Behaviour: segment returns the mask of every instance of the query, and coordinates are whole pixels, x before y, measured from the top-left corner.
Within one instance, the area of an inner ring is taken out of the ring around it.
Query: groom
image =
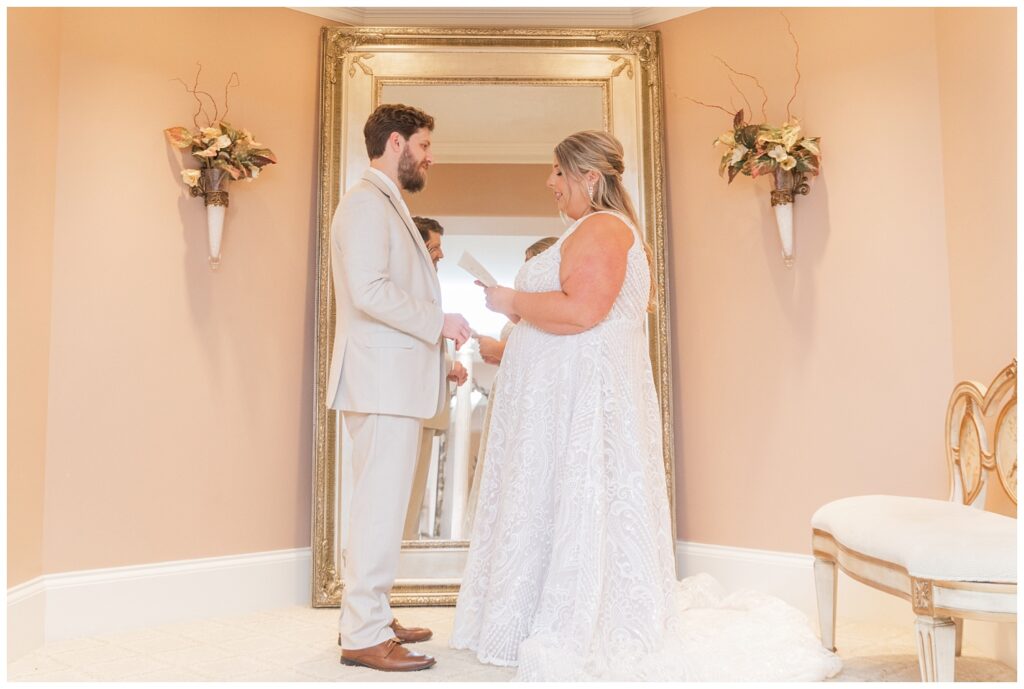
[[[373,111],[363,130],[371,167],[340,201],[331,227],[331,259],[336,301],[336,332],[327,392],[328,407],[341,411],[353,443],[353,487],[349,515],[349,536],[344,555],[344,589],[339,625],[342,663],[392,671],[422,670],[435,664],[434,658],[410,651],[400,644],[429,639],[430,630],[402,628],[393,618],[388,596],[395,579],[406,512],[420,442],[422,421],[435,415],[443,401],[447,371],[441,340],[448,337],[459,347],[470,337],[469,325],[460,314],[443,314],[438,276],[399,190],[418,192],[425,186],[428,167],[433,163],[430,149],[434,118],[409,106],[385,104]]]

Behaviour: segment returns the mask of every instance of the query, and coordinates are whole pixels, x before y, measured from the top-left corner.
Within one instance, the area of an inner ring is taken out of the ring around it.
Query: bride
[[[571,134],[555,148],[555,162],[547,182],[560,211],[575,221],[554,245],[521,267],[513,288],[486,288],[487,307],[519,323],[508,340],[500,370],[468,559],[458,600],[450,646],[474,651],[481,662],[518,667],[517,680],[819,680],[839,672],[840,660],[820,645],[802,614],[779,599],[745,590],[726,596],[707,574],[676,581],[658,406],[644,325],[653,294],[650,254],[623,183],[623,150],[615,137],[597,130]]]

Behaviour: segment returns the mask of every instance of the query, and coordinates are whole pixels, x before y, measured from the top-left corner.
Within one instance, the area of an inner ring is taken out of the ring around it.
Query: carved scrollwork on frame
[[[325,543],[321,542],[321,546],[318,550],[318,556],[315,560],[314,565],[316,572],[314,578],[318,585],[318,589],[314,593],[314,599],[325,603],[337,601],[340,597],[343,585],[333,559],[334,552],[332,548],[328,548]]]
[[[629,31],[617,31],[613,32],[598,32],[597,36],[599,40],[610,42],[625,51],[634,54],[642,68],[648,75],[648,83],[654,83],[657,79],[657,49],[656,38],[654,32]]]
[[[530,43],[540,46],[553,45],[566,45],[576,42],[580,45],[593,44],[612,46],[636,56],[641,69],[648,74],[648,84],[656,84],[658,77],[656,32],[623,30],[615,31],[556,29],[512,29],[466,28],[451,30],[422,27],[399,27],[384,29],[370,29],[358,27],[325,28],[327,45],[324,63],[325,75],[331,84],[336,83],[337,62],[346,58],[347,54],[362,45],[398,42],[401,38],[412,38],[419,42],[466,46],[477,45],[524,45]]]
[[[383,34],[377,33],[365,33],[354,31],[336,30],[328,34],[324,60],[325,77],[331,84],[335,84],[337,79],[337,67],[339,61],[344,62],[350,51],[365,43],[379,42],[384,40]],[[361,58],[373,56],[365,53],[352,56],[354,64],[350,68],[350,76],[354,75],[355,62],[368,74],[372,74],[365,65],[361,63]]]
[[[357,65],[367,76],[373,76],[373,70],[364,60],[372,59],[375,55],[371,53],[355,53],[350,56],[350,67],[348,71],[350,78],[355,76]]]
[[[610,77],[614,78],[620,75],[625,69],[628,79],[633,79],[633,69],[631,60],[621,55],[614,55],[607,58],[611,61],[617,63],[617,65],[611,73]]]

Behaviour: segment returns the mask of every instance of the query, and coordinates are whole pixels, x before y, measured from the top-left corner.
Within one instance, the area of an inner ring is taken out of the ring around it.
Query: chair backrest
[[[973,506],[983,507],[990,477],[994,473],[1015,506],[1017,502],[1017,435],[1016,396],[1017,363],[1015,359],[999,373],[987,388],[973,381],[960,382],[954,389],[947,410],[945,430],[946,434],[946,451],[950,482],[950,500]]]

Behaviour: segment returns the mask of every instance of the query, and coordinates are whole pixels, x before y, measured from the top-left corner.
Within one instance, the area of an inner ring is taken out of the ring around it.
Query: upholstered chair
[[[948,500],[882,495],[847,497],[823,505],[811,518],[817,601],[823,646],[835,650],[836,575],[839,569],[861,583],[907,600],[917,616],[915,626],[921,676],[923,681],[954,681],[955,657],[960,655],[964,619],[1016,622],[1016,518],[985,510],[985,505],[996,502],[990,492],[1003,490],[1003,501],[1015,514],[1017,466],[1016,443],[1016,359],[986,387],[970,380],[955,386],[947,408],[945,430],[947,465],[950,484]]]

